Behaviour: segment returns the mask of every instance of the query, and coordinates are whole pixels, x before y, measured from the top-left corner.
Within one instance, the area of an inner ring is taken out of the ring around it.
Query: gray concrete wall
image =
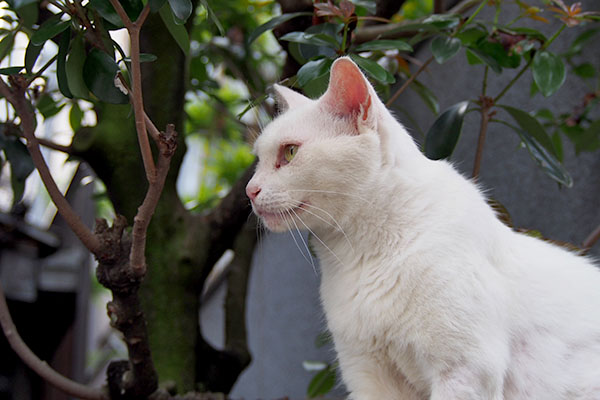
[[[233,390],[233,397],[249,399],[303,398],[311,375],[302,369],[302,360],[333,360],[332,349],[316,349],[314,342],[316,335],[324,329],[323,317],[318,298],[318,279],[311,267],[299,252],[290,236],[267,234],[257,248],[252,272],[248,302],[249,343],[255,360],[242,376]],[[540,230],[548,238],[579,243],[600,223],[600,153],[585,153],[576,157],[569,141],[564,141],[566,167],[572,175],[575,183],[573,188],[560,188],[535,165],[524,148],[520,148],[517,135],[502,125],[492,124],[489,129],[485,148],[480,182],[489,194],[507,207],[516,226]],[[443,65],[433,64],[419,80],[435,90],[442,110],[460,101],[478,96],[483,75],[482,68],[466,66],[463,52],[456,57]],[[569,112],[590,88],[578,79],[569,78],[558,94],[547,100],[540,95],[529,99],[530,76],[528,72],[501,102],[529,111],[545,106],[557,112]],[[476,113],[471,113],[466,118],[462,136],[452,160],[465,175],[471,175],[479,123]],[[433,123],[434,117],[415,94],[409,90],[401,96],[398,105],[411,115],[425,131]],[[222,297],[222,291],[203,311],[204,326],[214,328],[206,334],[214,339],[220,336]],[[498,80],[491,71],[488,93],[495,95],[508,80],[510,75],[504,75]],[[422,61],[430,56],[429,50],[425,48],[418,56]],[[573,31],[566,31],[567,43],[573,39]],[[592,253],[600,256],[600,245],[596,245]],[[586,1],[583,8],[591,8],[593,1]],[[590,54],[591,61],[597,63],[597,54]],[[398,113],[405,124],[410,124]]]

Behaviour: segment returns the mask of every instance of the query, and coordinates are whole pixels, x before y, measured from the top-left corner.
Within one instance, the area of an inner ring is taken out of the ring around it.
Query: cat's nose
[[[261,191],[261,188],[257,186],[252,185],[248,185],[246,188],[246,193],[249,199],[253,201],[258,195]]]

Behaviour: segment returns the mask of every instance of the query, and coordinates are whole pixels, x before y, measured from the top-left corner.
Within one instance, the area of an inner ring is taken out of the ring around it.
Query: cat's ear
[[[290,109],[299,107],[310,102],[310,99],[299,93],[287,87],[278,84],[274,84],[272,89],[278,108],[280,112],[284,112]]]
[[[370,84],[366,79],[356,64],[348,57],[336,59],[331,68],[329,85],[326,92],[320,100],[323,104],[326,110],[338,116],[352,120],[360,133],[365,128],[376,130],[376,120],[374,116],[374,107],[371,95]]]

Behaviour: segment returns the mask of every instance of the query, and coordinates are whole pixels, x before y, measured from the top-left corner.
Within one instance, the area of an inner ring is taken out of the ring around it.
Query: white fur
[[[354,400],[420,399],[443,400],[493,399],[580,400],[600,399],[600,273],[590,261],[549,243],[513,231],[498,220],[477,187],[446,162],[426,160],[399,122],[395,121],[367,83],[372,104],[361,111],[372,113],[365,121],[355,114],[343,119],[324,107],[325,99],[300,101],[296,95],[289,102],[291,108],[273,121],[256,141],[255,151],[261,161],[247,189],[261,192],[253,200],[254,209],[272,231],[310,228],[322,271],[321,296],[329,328],[332,332],[345,384]],[[297,155],[289,164],[275,168],[280,147],[289,143],[300,144]],[[310,206],[294,208],[304,201]]]

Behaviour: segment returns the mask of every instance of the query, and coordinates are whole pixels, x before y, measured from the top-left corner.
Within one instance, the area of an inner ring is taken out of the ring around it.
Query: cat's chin
[[[263,224],[269,231],[276,232],[284,232],[290,230],[289,222],[286,221],[281,215],[275,214],[263,214],[259,216],[263,223]]]

